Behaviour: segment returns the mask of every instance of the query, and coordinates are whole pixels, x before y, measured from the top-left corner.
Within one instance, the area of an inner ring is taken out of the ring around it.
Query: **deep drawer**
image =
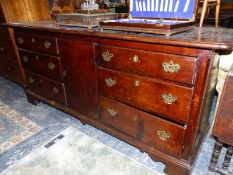
[[[40,54],[35,52],[31,52],[23,50],[19,50],[21,62],[23,67],[27,70],[37,73],[50,78],[54,80],[61,81],[62,79],[61,72],[61,68],[60,57],[50,56],[51,55]]]
[[[176,55],[159,53],[155,52],[138,50],[126,48],[115,47],[109,46],[97,45],[95,49],[97,57],[98,62],[102,65],[106,67],[112,67],[117,68],[134,71],[144,73],[149,75],[163,78],[171,80],[188,84],[193,84],[195,77],[195,70],[197,59],[198,58]]]
[[[174,156],[179,157],[181,156],[183,140],[184,140],[185,128],[168,121],[159,118],[128,106],[112,100],[102,97],[100,98],[101,112],[101,120],[105,123],[111,126],[132,136],[142,140],[152,146]]]
[[[58,39],[54,37],[44,36],[30,34],[20,33],[15,33],[15,36],[16,42],[19,48],[25,48],[36,51],[40,51],[48,53],[58,54],[57,40]]]
[[[15,53],[11,40],[7,39],[0,39],[0,57],[3,58],[9,59],[16,60],[16,56]]]
[[[122,102],[126,103],[143,110],[159,115],[163,115],[171,119],[178,121],[187,122],[189,117],[189,113],[191,104],[192,94],[192,88],[185,87],[155,79],[141,77],[132,74],[128,74],[116,71],[107,70],[107,69],[98,68],[98,83],[100,94],[107,97],[118,100]]]
[[[0,76],[5,77],[7,79],[14,81],[18,83],[21,83],[22,80],[21,73],[18,63],[14,61],[10,60],[2,59],[0,57]]]
[[[27,88],[28,88],[32,91],[44,97],[59,103],[64,104],[66,105],[67,103],[65,95],[65,89],[64,84],[60,83],[57,82],[46,78],[30,72],[29,71],[25,71],[27,83]]]

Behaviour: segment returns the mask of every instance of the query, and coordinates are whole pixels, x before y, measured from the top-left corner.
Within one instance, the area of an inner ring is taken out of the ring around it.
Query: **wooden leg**
[[[204,0],[202,9],[202,13],[201,14],[199,27],[202,27],[205,16],[207,10],[208,0]]]
[[[222,167],[223,173],[224,171],[226,175],[227,174],[229,165],[230,165],[230,163],[233,153],[233,146],[228,146],[226,154],[224,160]]]
[[[219,21],[220,5],[221,1],[221,0],[217,0],[216,10],[215,15],[215,25],[217,29]]]
[[[223,145],[224,144],[217,139],[215,143],[212,155],[210,162],[209,168],[209,172],[215,172],[216,168],[220,153],[222,149]]]

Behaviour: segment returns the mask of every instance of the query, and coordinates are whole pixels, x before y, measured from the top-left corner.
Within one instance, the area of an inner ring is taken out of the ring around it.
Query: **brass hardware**
[[[108,78],[106,78],[105,81],[107,86],[112,87],[116,84],[116,81],[114,80],[110,77]]]
[[[49,62],[48,65],[49,69],[53,70],[53,68],[54,70],[56,66],[53,62]]]
[[[137,55],[135,55],[131,58],[129,59],[131,60],[135,63],[141,62],[140,61],[139,56]]]
[[[1,53],[2,52],[5,50],[2,46],[0,49]]]
[[[39,57],[37,56],[34,58],[37,60],[39,60]]]
[[[135,115],[134,114],[133,119],[135,122],[139,121],[139,116]]]
[[[107,109],[107,110],[109,114],[113,117],[117,115],[118,113],[112,109],[110,108]]]
[[[35,81],[32,77],[29,77],[29,82],[32,83]]]
[[[177,97],[172,95],[171,93],[167,94],[162,94],[161,96],[166,104],[171,104],[177,101]]]
[[[33,38],[31,39],[33,44],[35,43],[35,39]]]
[[[67,75],[67,71],[63,71],[63,77],[66,77]]]
[[[135,80],[134,82],[134,86],[137,87],[141,86],[140,85],[140,81],[139,80]]]
[[[27,56],[23,56],[23,60],[26,64],[28,62],[29,58]]]
[[[51,44],[47,39],[44,44],[45,48],[48,48],[46,49],[50,48]]]
[[[172,60],[169,62],[163,62],[162,65],[165,72],[174,73],[179,71],[180,67],[180,65],[179,64],[175,64]]]
[[[21,37],[18,37],[17,39],[18,43],[22,44],[24,41],[25,40]]]
[[[166,132],[167,131],[162,130],[164,131],[159,130],[158,129],[157,134],[161,140],[166,141],[170,138],[171,134]]]
[[[111,60],[113,57],[113,53],[110,53],[107,49],[107,51],[102,53],[102,56],[105,62],[106,60],[107,62]]]
[[[57,87],[53,87],[53,89],[52,90],[54,94],[58,94],[59,93],[59,89]]]

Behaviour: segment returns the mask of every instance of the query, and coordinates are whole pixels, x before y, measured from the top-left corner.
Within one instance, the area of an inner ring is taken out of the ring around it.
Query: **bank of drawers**
[[[60,104],[67,105],[67,102],[65,92],[65,87],[63,81],[62,69],[60,57],[58,55],[57,38],[48,36],[44,36],[30,34],[20,33],[15,33],[16,38],[15,38],[19,48],[19,52],[22,65],[25,71],[26,78],[27,82],[27,88],[39,95],[48,99],[55,101]]]
[[[112,127],[139,139],[153,147],[176,157],[181,158],[184,137],[189,118],[193,93],[193,85],[195,81],[198,58],[179,55],[160,53],[112,46],[100,45],[95,46],[96,55],[99,93],[100,93],[100,116],[102,121]]]

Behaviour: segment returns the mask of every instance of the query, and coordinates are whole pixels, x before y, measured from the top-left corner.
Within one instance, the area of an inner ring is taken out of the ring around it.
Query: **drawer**
[[[15,36],[16,42],[19,48],[25,48],[36,51],[40,51],[48,53],[58,54],[57,40],[58,39],[54,37],[44,36],[30,34],[20,33],[15,33]]]
[[[61,72],[61,68],[60,57],[50,56],[51,55],[40,54],[35,52],[31,52],[19,49],[21,50],[19,50],[21,62],[23,67],[27,70],[37,73],[50,78],[54,80],[61,81],[62,79]]]
[[[182,148],[184,137],[185,131],[185,127],[181,126],[141,111],[128,106],[118,102],[102,97],[100,99],[101,111],[100,109],[101,120],[108,125],[126,133],[143,141],[151,146],[166,152],[177,157],[181,157]]]
[[[28,88],[32,91],[44,97],[59,103],[67,105],[65,94],[65,89],[64,84],[60,83],[57,82],[46,78],[30,72],[29,71],[25,71],[27,83],[27,88]]]
[[[138,50],[126,48],[115,47],[109,46],[97,45],[95,49],[97,57],[98,62],[105,67],[112,67],[127,70],[138,72],[175,81],[188,84],[193,84],[195,77],[195,70],[197,59],[198,58],[176,55],[159,53],[155,52]]]
[[[20,83],[22,80],[21,73],[18,63],[14,61],[10,60],[2,59],[0,57],[0,76],[1,76],[12,81],[14,81],[18,83]]]
[[[131,105],[138,108],[158,115],[162,115],[174,120],[183,122],[187,122],[189,118],[189,114],[191,103],[193,89],[191,88],[185,87],[155,79],[138,76],[132,74],[128,74],[117,71],[113,71],[101,68],[98,68],[98,82],[99,90],[102,95]]]
[[[12,42],[10,41],[12,40],[6,39],[0,39],[0,58],[1,58],[16,60],[16,57]]]

